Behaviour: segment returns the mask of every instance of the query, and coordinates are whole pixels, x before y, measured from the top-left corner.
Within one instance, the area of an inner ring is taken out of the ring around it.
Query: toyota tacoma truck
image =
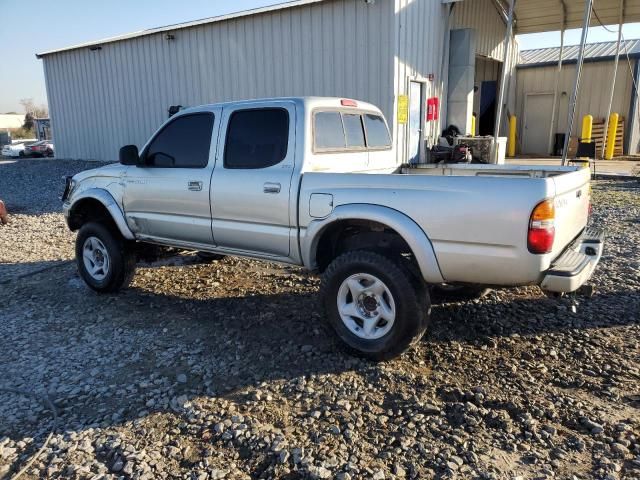
[[[603,231],[587,226],[590,207],[590,170],[576,167],[455,164],[414,166],[398,165],[386,119],[375,105],[349,99],[308,97],[242,101],[187,108],[166,121],[140,151],[133,144],[120,148],[120,162],[68,177],[62,203],[69,229],[76,231],[77,270],[88,286],[98,292],[113,292],[126,286],[134,274],[137,253],[143,245],[157,245],[198,251],[213,257],[231,255],[298,265],[322,275],[320,295],[328,323],[349,351],[376,360],[391,358],[406,350],[423,335],[429,322],[430,292],[470,297],[481,295],[485,288],[536,285],[549,292],[573,292],[590,279],[603,251]]]

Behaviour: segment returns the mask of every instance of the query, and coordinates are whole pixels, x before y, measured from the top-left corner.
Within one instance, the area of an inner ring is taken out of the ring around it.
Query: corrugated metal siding
[[[464,0],[455,4],[453,15],[452,28],[472,28],[476,30],[476,54],[501,61],[503,60],[503,44],[506,27],[504,22],[493,1],[491,0]]]
[[[175,30],[175,41],[166,41],[162,32],[103,45],[102,50],[79,49],[48,55],[43,58],[57,157],[108,160],[117,160],[119,146],[127,144],[142,145],[166,117],[169,105],[191,106],[206,103],[258,97],[312,95],[351,97],[371,102],[380,106],[388,118],[392,118],[394,99],[393,55],[395,42],[392,18],[394,5],[390,0],[368,5],[359,0],[325,2]],[[421,42],[419,53],[402,50],[408,64],[432,65],[439,56],[441,38],[437,43]],[[440,4],[431,0],[415,0],[427,9],[440,10]]]
[[[559,47],[547,48],[527,50],[521,51],[518,66],[524,66],[540,64],[553,63],[557,64],[560,51]],[[587,44],[585,48],[585,59],[586,61],[615,56],[617,42],[601,42],[599,43]],[[620,53],[623,58],[627,54],[636,56],[640,54],[640,40],[629,40],[621,43]],[[572,46],[566,46],[563,51],[563,61],[577,61],[580,45],[574,45]]]
[[[426,85],[426,97],[438,96],[443,103],[446,77],[446,65],[443,73],[443,54],[448,58],[448,52],[445,47],[445,36],[448,8],[439,1],[427,0],[395,0],[395,87],[396,96],[392,98],[391,110],[392,114],[387,117],[393,126],[394,136],[399,149],[399,158],[400,162],[406,162],[405,140],[409,124],[399,125],[396,121],[397,95],[408,95],[409,83],[410,79],[424,80]],[[440,131],[440,122],[430,122],[428,126],[433,132]],[[425,80],[430,73],[434,75],[434,81]]]
[[[589,114],[593,115],[595,119],[606,117],[609,99],[609,88],[611,83],[613,62],[586,63],[583,68],[575,120],[573,135],[579,135],[583,116]],[[523,132],[525,113],[524,109],[525,97],[527,93],[553,93],[555,86],[557,67],[550,66],[546,67],[517,69],[517,111],[519,112],[518,131]],[[555,132],[563,134],[566,130],[569,98],[572,94],[575,78],[575,65],[565,65],[561,72],[556,123]],[[618,67],[612,110],[627,118],[631,99],[632,85],[632,79],[627,61],[621,61]],[[549,112],[549,122],[551,119],[551,112]]]

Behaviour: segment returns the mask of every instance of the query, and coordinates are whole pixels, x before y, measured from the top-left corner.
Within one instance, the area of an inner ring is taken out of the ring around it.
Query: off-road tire
[[[89,222],[81,227],[76,238],[76,261],[79,274],[84,281],[90,288],[99,293],[111,293],[127,287],[135,274],[136,262],[136,256],[134,248],[117,232],[101,223],[95,222]],[[83,258],[83,250],[85,242],[89,237],[96,237],[105,245],[110,258],[110,268],[104,279],[100,281],[93,278],[86,268]]]
[[[326,270],[323,276],[320,289],[320,301],[329,325],[345,350],[351,354],[375,361],[387,360],[398,356],[410,348],[421,339],[427,329],[430,313],[430,303],[428,291],[417,283],[414,275],[398,262],[378,253],[362,250],[348,251],[336,258]],[[363,273],[375,276],[383,282],[391,292],[396,308],[396,317],[390,331],[380,338],[372,340],[360,338],[350,331],[342,320],[338,308],[337,300],[340,287],[345,279],[357,273]]]

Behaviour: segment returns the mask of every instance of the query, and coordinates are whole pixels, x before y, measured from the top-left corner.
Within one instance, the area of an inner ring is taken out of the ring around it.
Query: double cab
[[[397,165],[394,147],[385,117],[375,105],[348,99],[307,97],[266,99],[207,105],[185,109],[168,119],[140,150],[131,144],[120,149],[120,163],[82,172],[67,180],[62,206],[70,229],[77,232],[76,251],[78,271],[88,286],[99,292],[112,292],[126,286],[135,272],[136,252],[150,244],[198,251],[212,258],[230,255],[298,265],[322,275],[320,294],[327,320],[343,344],[354,353],[376,360],[397,356],[422,336],[428,325],[431,293],[469,298],[480,295],[489,287],[539,285],[543,290],[556,293],[575,291],[590,278],[603,252],[603,232],[588,225],[590,203],[590,173],[587,168],[556,166],[535,167],[476,164]]]

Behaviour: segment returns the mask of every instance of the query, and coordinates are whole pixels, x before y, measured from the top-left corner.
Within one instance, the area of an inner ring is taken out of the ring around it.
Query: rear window
[[[315,147],[320,148],[333,149],[346,147],[345,136],[340,112],[318,112],[315,116]]]
[[[347,145],[349,147],[365,147],[365,138],[362,123],[361,116],[357,114],[343,114],[343,119]]]
[[[391,140],[389,132],[384,120],[381,116],[373,114],[367,114],[363,116],[367,139],[367,145],[372,148],[376,148],[389,147],[391,144]]]
[[[391,148],[391,140],[389,132],[383,117],[377,114],[364,114],[335,111],[319,111],[314,114],[314,149],[322,151],[343,151],[387,148]]]

